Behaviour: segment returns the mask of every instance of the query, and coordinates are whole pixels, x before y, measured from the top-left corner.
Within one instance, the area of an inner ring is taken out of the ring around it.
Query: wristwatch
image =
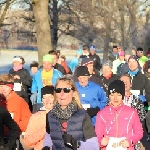
[[[77,147],[78,149],[81,145],[81,142],[79,141],[77,141]]]

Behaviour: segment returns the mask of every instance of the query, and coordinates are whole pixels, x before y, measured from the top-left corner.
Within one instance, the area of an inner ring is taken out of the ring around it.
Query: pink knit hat
[[[119,54],[119,56],[125,56],[125,52],[122,50]]]

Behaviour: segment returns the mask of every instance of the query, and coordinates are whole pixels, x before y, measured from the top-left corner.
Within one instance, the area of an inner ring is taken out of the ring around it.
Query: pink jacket
[[[41,150],[43,147],[43,143],[46,131],[46,111],[40,111],[32,115],[29,121],[29,123],[25,132],[24,141],[25,145],[31,147],[35,148],[33,149],[36,150]]]
[[[129,146],[128,150],[134,150],[134,144],[136,143],[142,138],[143,134],[142,124],[141,123],[136,110],[127,106],[123,105],[116,108],[115,108],[111,106],[107,106],[101,111],[97,114],[95,129],[99,144],[102,149],[103,150],[104,150],[107,148],[102,145],[101,146],[101,141],[104,136],[113,137],[126,137],[130,144],[130,148]]]

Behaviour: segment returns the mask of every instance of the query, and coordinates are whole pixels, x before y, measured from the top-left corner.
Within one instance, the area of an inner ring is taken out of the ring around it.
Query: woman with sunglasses
[[[29,103],[28,92],[28,88],[31,87],[32,81],[32,77],[30,75],[29,71],[27,69],[23,68],[23,64],[25,63],[24,58],[23,58],[20,56],[14,56],[13,61],[13,67],[14,68],[10,69],[9,74],[12,74],[14,78],[14,91],[28,103]]]
[[[51,148],[54,150],[85,150],[83,149],[90,150],[99,150],[99,148],[97,138],[90,118],[86,112],[82,107],[74,82],[70,78],[66,77],[65,77],[58,79],[56,86],[55,85],[56,99],[56,104],[54,105],[52,110],[47,114],[46,119],[46,133],[44,141],[44,146],[42,150],[48,150]]]
[[[41,150],[43,147],[43,142],[46,131],[46,115],[52,108],[54,104],[55,100],[54,91],[54,87],[52,86],[46,86],[41,89],[41,94],[43,105],[43,107],[36,113],[32,115],[29,121],[29,123],[25,132],[24,141],[25,145],[34,148],[34,150]]]

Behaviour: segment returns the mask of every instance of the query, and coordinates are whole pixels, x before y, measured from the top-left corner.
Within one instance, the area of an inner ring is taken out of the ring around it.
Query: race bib
[[[86,110],[88,108],[90,108],[90,104],[82,104],[82,107]]]
[[[85,97],[85,94],[82,94],[82,97]]]
[[[110,137],[109,140],[109,142],[106,148],[106,150],[127,150],[127,148],[123,148],[120,142],[122,142],[120,141],[127,139],[124,137],[118,138],[114,137]]]
[[[16,91],[21,91],[22,84],[20,83],[14,83],[14,87],[13,90]]]

